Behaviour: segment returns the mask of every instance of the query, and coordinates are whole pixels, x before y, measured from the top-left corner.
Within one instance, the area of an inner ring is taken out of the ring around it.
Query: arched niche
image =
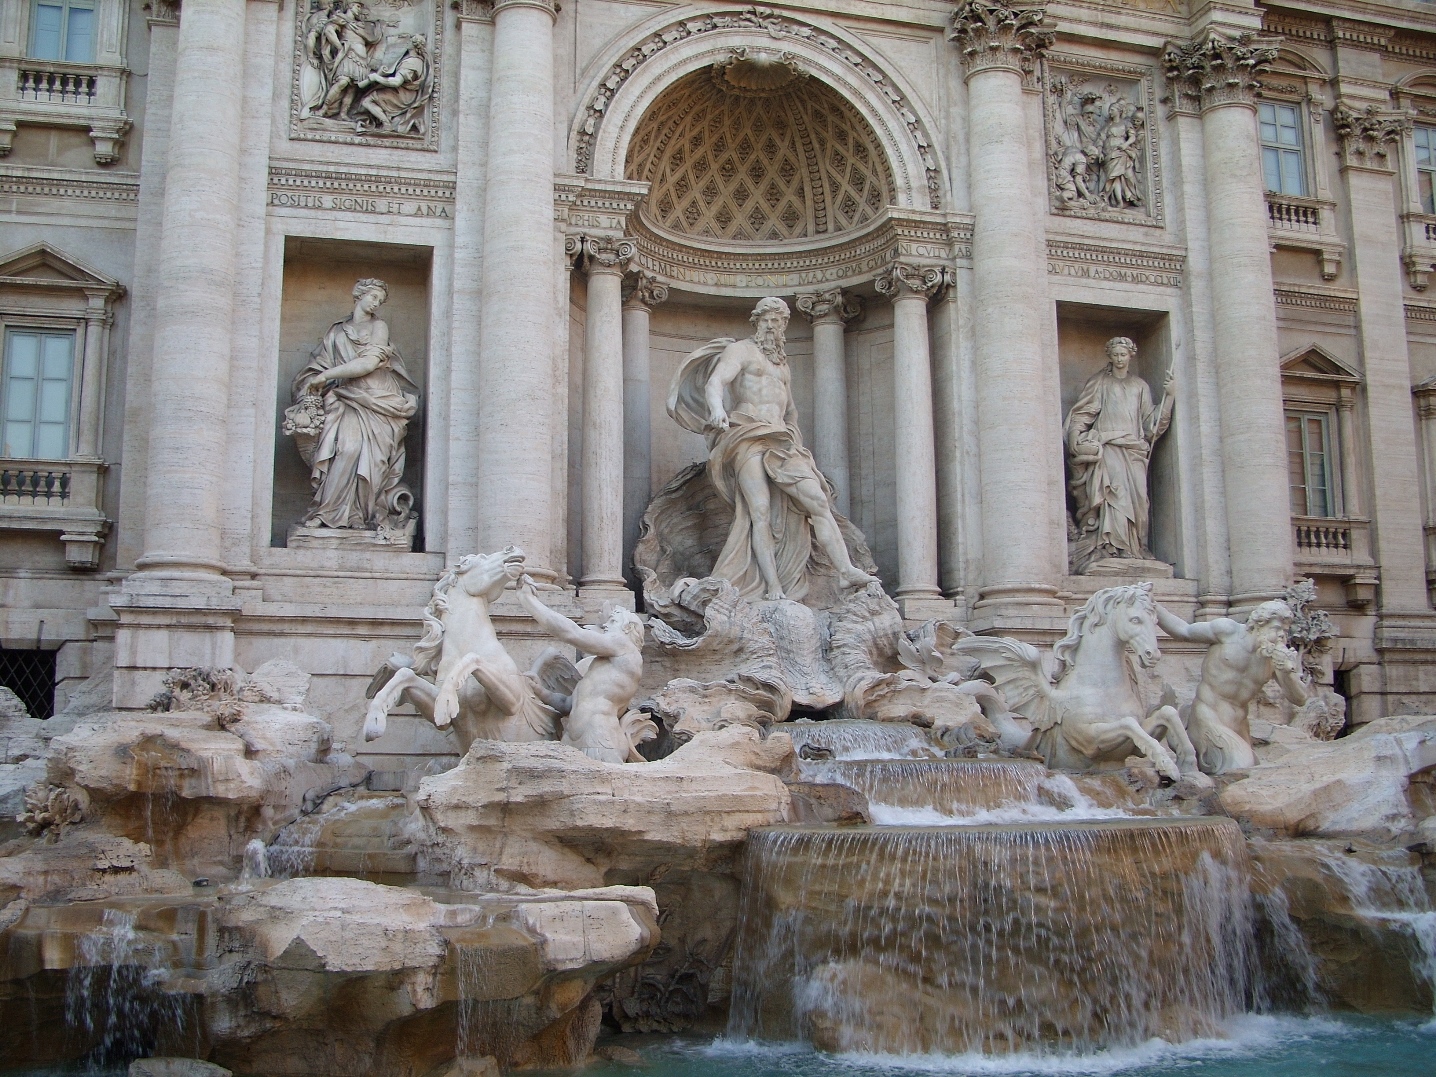
[[[675,18],[669,13],[642,26],[595,65],[578,99],[579,107],[569,137],[575,172],[599,179],[624,179],[629,147],[646,113],[669,85],[744,53],[779,53],[812,78],[820,80],[853,108],[873,131],[892,172],[895,207],[937,211],[947,206],[947,173],[931,134],[937,128],[902,81],[867,54],[860,43],[836,28],[821,27],[785,14],[758,15],[751,9],[736,8]]]

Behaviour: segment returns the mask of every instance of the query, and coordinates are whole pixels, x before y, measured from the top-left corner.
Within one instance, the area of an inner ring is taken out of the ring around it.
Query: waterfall
[[[835,759],[933,758],[941,755],[924,730],[905,722],[879,722],[855,719],[834,719],[816,722],[804,720],[784,724],[781,728],[791,737],[796,750],[806,746],[831,752]]]
[[[456,1058],[478,1058],[488,1054],[507,1059],[526,1036],[522,1026],[522,1000],[515,998],[496,998],[491,994],[497,981],[501,982],[507,970],[500,964],[507,959],[502,949],[496,949],[491,939],[484,937],[495,925],[498,916],[492,912],[485,912],[474,927],[465,932],[451,932],[451,944],[457,971],[458,999]],[[464,942],[467,931],[477,933],[480,937]]]
[[[1350,900],[1353,912],[1362,917],[1395,929],[1413,940],[1416,950],[1411,966],[1436,994],[1436,910],[1427,891],[1419,868],[1407,861],[1375,864],[1355,856],[1324,856],[1320,867],[1338,881]]]
[[[1018,803],[1030,803],[1036,799],[1040,782],[1048,773],[1043,765],[1032,761],[944,759],[853,759],[804,761],[801,766],[804,776],[816,781],[837,782],[854,787],[866,795],[870,803],[899,808],[931,808],[942,814],[957,816]]]
[[[1225,818],[1197,818],[1002,826],[817,828],[777,827],[753,831],[747,845],[729,1036],[772,1041],[807,1039],[823,1050],[891,1053],[1052,1051],[1079,1052],[1140,1043],[1155,1036],[1174,1041],[1213,1033],[1221,1020],[1243,1011],[1247,993],[1251,926],[1246,849],[1238,826]]]
[[[166,990],[170,965],[168,949],[155,937],[137,930],[137,914],[130,910],[105,908],[100,926],[78,939],[74,961],[66,976],[65,1019],[68,1028],[82,1034],[89,1049],[85,1059],[91,1073],[114,1064],[155,1054],[161,1045],[178,1046],[188,1038],[196,1041],[190,1054],[197,1053],[198,1025],[191,1018],[191,998]]]

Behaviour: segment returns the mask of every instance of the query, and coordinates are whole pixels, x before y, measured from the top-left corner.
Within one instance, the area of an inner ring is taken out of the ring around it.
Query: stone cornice
[[[307,165],[274,163],[269,167],[268,186],[271,191],[300,191],[327,194],[391,198],[453,203],[455,195],[455,181],[443,176],[425,176],[409,170],[394,173],[331,169]]]
[[[1356,315],[1358,307],[1356,295],[1323,290],[1316,290],[1299,286],[1278,284],[1273,288],[1274,299],[1277,306],[1305,310],[1320,311],[1352,317]]]
[[[947,38],[956,44],[962,56],[967,79],[982,71],[993,69],[1011,70],[1026,78],[1039,55],[1051,46],[1055,38],[1055,27],[1047,21],[1045,7],[1040,5],[1018,6],[1007,0],[964,0],[953,15]]]
[[[1209,28],[1203,35],[1188,43],[1169,43],[1163,57],[1168,80],[1173,90],[1174,106],[1178,111],[1199,108],[1203,111],[1230,105],[1253,107],[1261,84],[1260,77],[1277,58],[1279,39],[1270,35],[1241,33],[1231,36]]]
[[[1362,169],[1386,173],[1394,172],[1396,165],[1392,151],[1412,126],[1412,116],[1408,111],[1384,109],[1374,104],[1359,108],[1343,100],[1338,102],[1332,113],[1334,126],[1340,142],[1341,166],[1347,169]]]
[[[0,167],[0,195],[12,197],[36,197],[129,204],[138,204],[139,176],[133,173],[113,173],[85,170],[56,169],[28,166]]]

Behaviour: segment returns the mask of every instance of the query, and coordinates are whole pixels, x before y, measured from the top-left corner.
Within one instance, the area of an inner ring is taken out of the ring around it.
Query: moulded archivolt
[[[302,0],[296,5],[290,134],[291,139],[362,145],[397,146],[437,150],[444,10],[443,0]]]
[[[1055,214],[1161,226],[1164,216],[1154,81],[1150,68],[1069,54],[1050,54],[1043,60],[1042,75],[1050,207]]]

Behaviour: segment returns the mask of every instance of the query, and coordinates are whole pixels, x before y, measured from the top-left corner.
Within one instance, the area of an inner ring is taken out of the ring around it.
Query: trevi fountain
[[[1436,1043],[1436,307],[1436,10],[1424,0],[1054,0],[747,5],[685,0],[0,0],[0,436],[0,1074],[29,1077],[494,1077],[519,1070],[663,1077],[872,1077],[877,1074],[1429,1075]]]

